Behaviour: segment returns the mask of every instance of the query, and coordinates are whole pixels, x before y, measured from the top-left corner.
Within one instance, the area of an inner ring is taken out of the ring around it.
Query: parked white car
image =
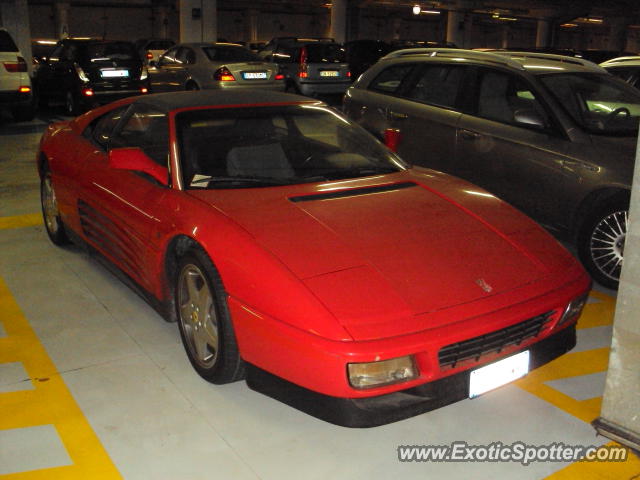
[[[9,108],[13,116],[16,121],[27,121],[32,119],[35,115],[35,107],[33,99],[32,85],[30,79],[26,62],[8,31],[0,27],[0,107],[4,107]]]

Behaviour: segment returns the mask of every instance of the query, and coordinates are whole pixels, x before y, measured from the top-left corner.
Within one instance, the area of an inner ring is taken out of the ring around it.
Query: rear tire
[[[583,224],[578,237],[578,253],[583,263],[594,279],[602,285],[612,289],[618,289],[621,270],[623,262],[624,248],[628,224],[628,215],[629,205],[628,201],[618,200],[601,205]]]
[[[188,91],[195,91],[200,90],[200,88],[195,82],[191,81],[186,84],[186,88],[184,88]]]
[[[70,90],[65,93],[65,111],[68,115],[73,116],[77,116],[81,111],[78,96]]]
[[[193,247],[179,259],[176,279],[174,283],[174,292],[176,312],[181,338],[188,357],[193,367],[202,378],[215,384],[230,383],[244,378],[244,363],[241,358],[227,304],[227,295],[218,272],[206,253],[198,247]]]
[[[66,233],[64,225],[60,217],[55,192],[51,180],[51,172],[45,164],[42,175],[40,185],[42,211],[45,228],[50,239],[55,245],[61,246],[70,243]]]

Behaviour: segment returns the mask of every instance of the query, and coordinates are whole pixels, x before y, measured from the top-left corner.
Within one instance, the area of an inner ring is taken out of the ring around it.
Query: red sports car
[[[359,127],[323,103],[303,97],[273,92],[183,92],[130,98],[96,109],[71,121],[52,124],[43,136],[37,158],[46,231],[56,245],[73,240],[89,247],[170,321],[177,321],[186,352],[197,373],[215,384],[246,378],[250,387],[335,424],[358,427],[378,425],[404,418],[495,388],[568,351],[575,343],[575,327],[591,283],[580,264],[537,224],[494,196],[466,182],[432,170],[412,167]]]

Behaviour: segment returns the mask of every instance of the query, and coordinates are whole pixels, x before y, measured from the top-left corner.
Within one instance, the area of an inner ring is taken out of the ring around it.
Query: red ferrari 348
[[[383,144],[324,103],[300,96],[271,92],[185,92],[130,98],[99,108],[71,121],[51,124],[43,136],[37,157],[44,219],[48,235],[56,245],[71,240],[88,247],[170,321],[176,321],[191,365],[204,379],[219,384],[246,378],[248,386],[315,416],[340,425],[356,427],[381,425],[482,393],[520,377],[571,349],[575,343],[575,326],[590,287],[590,279],[577,261],[537,224],[501,200],[471,184],[439,172],[407,165]]]

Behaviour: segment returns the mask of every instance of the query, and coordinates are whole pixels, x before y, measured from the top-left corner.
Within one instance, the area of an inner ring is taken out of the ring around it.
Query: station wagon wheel
[[[56,195],[52,185],[51,172],[45,168],[41,180],[40,188],[42,213],[46,231],[52,242],[57,245],[63,245],[69,243],[63,224],[60,218]]]
[[[607,287],[617,290],[623,262],[625,241],[628,227],[628,204],[614,203],[600,209],[586,221],[579,239],[579,253],[583,262],[595,280]]]
[[[244,374],[244,366],[240,357],[226,302],[226,296],[219,274],[206,254],[200,248],[194,248],[180,259],[175,288],[175,302],[179,328],[183,344],[191,364],[201,377],[213,383],[220,384],[228,383],[242,378]]]
[[[191,91],[195,91],[200,90],[198,84],[192,81],[189,81],[186,85],[186,90]]]

